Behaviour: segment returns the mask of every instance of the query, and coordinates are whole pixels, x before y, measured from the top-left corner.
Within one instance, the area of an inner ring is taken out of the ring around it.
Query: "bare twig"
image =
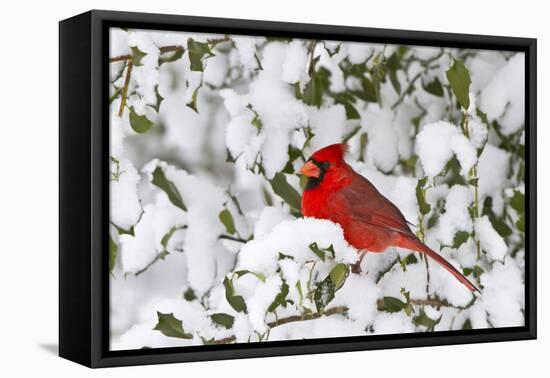
[[[219,239],[224,239],[233,241],[242,243],[246,243],[249,241],[247,240],[239,237],[235,237],[230,235],[227,235],[223,234],[219,236]]]
[[[338,306],[326,310],[320,313],[314,313],[302,315],[295,315],[283,318],[281,318],[267,324],[268,328],[267,332],[276,327],[293,322],[304,321],[312,320],[320,318],[324,316],[330,316],[340,314],[346,314],[349,309],[345,306]],[[235,334],[227,337],[213,341],[214,344],[225,344],[232,343],[236,341]]]
[[[121,101],[118,114],[120,118],[121,117],[122,117],[126,103],[129,85],[133,66],[133,62],[134,61],[130,60],[128,62],[126,75],[124,85],[122,91],[121,97]]]

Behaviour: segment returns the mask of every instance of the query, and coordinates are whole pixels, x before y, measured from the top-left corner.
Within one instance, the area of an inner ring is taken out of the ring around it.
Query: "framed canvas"
[[[531,339],[536,337],[536,39],[102,11],[95,10],[60,22],[60,186],[59,355],[90,367],[98,367]]]

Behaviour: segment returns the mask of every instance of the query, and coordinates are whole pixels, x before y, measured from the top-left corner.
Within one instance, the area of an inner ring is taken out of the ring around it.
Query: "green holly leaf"
[[[326,258],[327,253],[329,253],[334,259],[335,255],[334,249],[332,243],[329,247],[325,248],[320,248],[315,241],[309,245],[310,250],[316,255],[324,262]]]
[[[283,280],[283,282],[281,286],[281,290],[277,295],[274,300],[271,304],[268,309],[268,312],[274,312],[277,307],[281,306],[286,307],[287,301],[287,296],[289,292],[289,287],[287,283]]]
[[[438,77],[435,77],[432,81],[427,84],[423,83],[423,87],[425,91],[435,96],[439,97],[443,97],[444,95],[444,90],[441,82]]]
[[[422,326],[426,327],[428,331],[434,331],[436,325],[440,323],[442,316],[441,316],[437,319],[433,319],[429,317],[428,317],[423,308],[421,308],[419,314],[413,318],[413,323],[418,326]]]
[[[418,180],[416,188],[416,196],[419,208],[420,211],[422,215],[427,215],[431,210],[431,206],[426,200],[426,191],[425,187],[428,179],[428,177],[424,177],[424,178]]]
[[[301,211],[301,196],[287,181],[284,173],[278,172],[270,182],[273,190],[276,194],[280,197],[290,206],[297,211]]]
[[[225,226],[226,232],[232,235],[236,233],[236,229],[233,217],[230,211],[226,208],[219,213],[219,218],[223,225]]]
[[[514,190],[513,196],[510,198],[509,202],[511,207],[519,214],[520,214],[524,213],[525,209],[525,198],[524,194],[517,190]]]
[[[118,246],[114,241],[111,236],[110,234],[109,237],[109,271],[111,274],[115,266],[118,252]]]
[[[188,288],[184,293],[183,296],[186,301],[192,301],[196,299],[198,299],[197,298],[192,288]]]
[[[235,294],[235,292],[232,280],[230,280],[226,277],[223,282],[226,298],[228,302],[235,311],[247,313],[247,307],[243,297]]]
[[[202,83],[196,88],[195,88],[191,97],[191,100],[185,105],[194,111],[198,114],[198,104],[197,102],[199,89],[202,87]]]
[[[334,299],[335,295],[336,288],[329,275],[325,279],[318,284],[315,290],[314,295],[314,302],[318,313],[322,312],[330,302]]]
[[[228,329],[232,328],[234,323],[234,317],[228,314],[224,313],[216,313],[211,315],[210,316],[211,320],[216,324],[225,328]]]
[[[518,218],[518,219],[516,222],[516,226],[520,232],[525,232],[525,216],[523,212]]]
[[[148,132],[151,127],[153,126],[153,122],[148,119],[145,115],[140,115],[136,113],[133,107],[130,107],[130,114],[129,118],[132,129],[137,133],[142,134]]]
[[[172,204],[178,207],[184,211],[187,211],[187,209],[178,190],[174,184],[166,178],[165,174],[161,167],[157,166],[152,174],[152,184],[156,186],[162,190],[167,194],[168,198]]]
[[[462,61],[460,60],[453,59],[453,64],[451,68],[446,71],[446,75],[449,82],[452,90],[458,101],[464,110],[468,110],[470,105],[469,92],[471,81],[470,75],[468,70]]]
[[[154,109],[157,113],[159,113],[161,104],[164,99],[165,98],[161,96],[158,90],[158,85],[155,86],[156,103],[153,105],[147,105]]]
[[[330,71],[322,67],[318,70],[313,72],[310,80],[306,85],[303,92],[302,97],[302,101],[308,105],[316,106],[318,108],[322,105],[323,95],[328,92],[328,90],[330,83],[329,76],[330,78]]]
[[[210,49],[208,43],[197,42],[193,38],[189,38],[187,44],[189,54],[190,66],[192,71],[204,71],[203,58],[208,58],[214,56],[214,55]]]
[[[459,247],[469,239],[470,235],[471,234],[465,231],[457,231],[459,232],[455,233],[453,240],[453,245],[452,245],[454,249],[458,249]]]
[[[380,311],[384,311],[392,313],[402,311],[407,305],[408,304],[404,302],[397,298],[389,296],[385,296],[384,298],[383,296],[382,306],[378,308]]]
[[[182,58],[183,55],[185,51],[184,48],[179,48],[174,51],[169,53],[162,54],[159,58],[158,62],[159,66],[160,66],[165,63],[169,63],[174,62]]]
[[[147,53],[143,52],[136,46],[132,47],[131,46],[132,56],[132,64],[135,66],[140,66],[142,65],[141,61],[143,57],[147,55]]]
[[[349,274],[349,270],[347,265],[342,263],[339,263],[330,271],[329,276],[335,288],[335,291],[339,290],[343,285]]]
[[[159,331],[165,335],[165,336],[184,339],[192,339],[193,335],[185,332],[182,325],[182,321],[174,317],[173,313],[165,314],[157,311],[158,321],[157,325],[153,329]]]
[[[235,273],[233,274],[239,278],[244,275],[247,274],[251,274],[253,275],[261,281],[265,283],[266,279],[265,275],[261,273],[256,273],[249,270],[241,270],[234,272]]]

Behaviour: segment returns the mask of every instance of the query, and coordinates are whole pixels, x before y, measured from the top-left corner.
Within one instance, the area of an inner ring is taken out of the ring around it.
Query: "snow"
[[[261,213],[254,225],[254,234],[255,238],[260,238],[267,234],[277,225],[283,221],[291,219],[289,215],[279,207],[268,206],[263,208]]]
[[[503,260],[508,250],[508,249],[503,239],[494,229],[488,217],[484,215],[483,217],[476,219],[475,228],[480,240],[482,249],[487,252],[487,253],[492,260]]]
[[[502,117],[499,121],[503,133],[509,135],[519,130],[524,123],[525,105],[525,88],[524,83],[525,61],[524,53],[516,53],[493,77],[493,78],[481,92],[480,108],[485,112],[490,120],[492,120]]]
[[[247,298],[247,305],[250,321],[255,331],[262,333],[263,332],[267,331],[268,327],[265,323],[265,315],[268,308],[271,304],[280,290],[282,282],[279,276],[272,276],[267,279],[265,283],[261,282],[257,285],[254,294]]]
[[[478,170],[479,182],[479,190],[481,195],[492,194],[496,194],[500,197],[499,190],[502,188],[506,187],[508,182],[507,175],[509,158],[509,154],[505,151],[488,143],[479,158]]]
[[[253,240],[247,243],[241,248],[237,268],[270,275],[274,274],[277,268],[277,260],[279,252],[292,256],[296,262],[303,265],[306,261],[318,259],[308,246],[315,241],[320,248],[326,248],[332,245],[336,254],[335,261],[351,263],[356,262],[356,250],[348,245],[343,236],[342,228],[338,225],[327,220],[320,220],[312,218],[299,219],[283,221],[274,227],[271,232]],[[288,235],[296,235],[290,239]]]
[[[451,187],[446,199],[445,208],[445,213],[440,216],[437,231],[437,236],[440,242],[444,245],[452,245],[456,233],[460,231],[471,232],[473,227],[472,220],[469,215],[468,209],[473,199],[472,193],[468,187],[461,185],[455,185]]]
[[[223,208],[223,204],[227,201],[226,195],[222,190],[206,180],[168,166],[165,170],[165,174],[168,180],[172,181],[181,194],[182,198],[188,209],[187,214],[188,219],[193,219],[193,222],[189,222],[183,247],[186,256],[189,269],[188,278],[191,287],[200,295],[207,291],[212,285],[216,277],[216,255],[224,253],[224,249],[217,237],[225,231],[218,217]]]
[[[215,56],[208,58],[205,65],[204,74],[203,78],[204,82],[216,87],[222,86],[224,82],[227,75],[228,67],[228,61],[226,56],[222,54],[216,54]]]
[[[308,78],[307,67],[308,69],[308,58],[306,49],[302,40],[294,40],[289,44],[283,66],[282,79],[288,83],[293,84],[302,82]]]
[[[415,331],[415,327],[411,322],[409,317],[403,312],[395,313],[389,313],[379,312],[374,322],[373,326],[375,334],[383,334],[406,333],[410,333]]]
[[[474,296],[467,287],[459,283],[456,278],[440,265],[432,261],[430,264],[430,291],[438,297],[446,299],[451,304],[455,306],[463,307],[469,304]],[[441,253],[445,259],[460,271],[460,266],[443,251]]]
[[[126,234],[119,235],[122,269],[124,273],[136,273],[144,268],[156,258],[163,250],[161,243],[162,238],[169,232],[173,225],[184,225],[186,221],[186,217],[184,213],[172,206],[165,195],[158,195],[156,203],[146,205],[143,209],[143,214],[140,220],[134,227],[134,236]]]
[[[248,70],[252,71],[258,67],[255,56],[255,51],[256,40],[254,37],[242,36],[233,36],[232,38],[236,46],[240,60],[241,64]]]
[[[366,150],[367,159],[374,164],[384,172],[391,171],[398,161],[399,156],[396,132],[393,123],[393,113],[387,108],[382,108],[375,105],[369,107],[366,114],[362,115],[361,120],[362,127],[368,134],[368,144]]]
[[[140,114],[144,113],[146,104],[156,104],[156,96],[155,87],[159,77],[158,66],[159,50],[152,40],[148,32],[135,31],[129,32],[128,43],[129,46],[138,48],[141,52],[146,54],[141,60],[140,65],[134,65],[132,72],[132,77],[136,85],[136,91],[140,98],[131,101],[131,105],[135,107]]]
[[[360,64],[365,62],[373,53],[375,48],[371,45],[366,44],[362,43],[348,43],[347,46],[348,54],[348,58],[351,64]]]
[[[490,323],[495,327],[501,327],[524,326],[524,320],[522,312],[524,305],[524,292],[522,282],[522,275],[520,270],[511,258],[507,257],[503,263],[497,262],[494,263],[491,271],[483,275],[481,279],[484,294],[482,298],[483,306],[487,312]]]
[[[308,107],[310,124],[313,134],[316,134],[311,141],[310,146],[311,151],[313,152],[325,146],[332,144],[341,142],[346,126],[346,115],[344,106],[338,104],[318,109],[314,107]]]
[[[469,140],[462,133],[457,126],[447,122],[441,121],[425,125],[417,137],[417,151],[424,170],[427,175],[433,177],[441,173],[447,163],[452,157],[454,153],[459,161],[463,175],[469,171],[477,162],[477,155],[476,150]]]
[[[123,157],[120,161],[117,158],[118,164],[118,179],[115,179],[111,176],[110,187],[110,212],[111,222],[123,229],[128,230],[137,223],[142,213],[142,209],[137,190],[137,185],[140,179],[138,172],[130,161]],[[111,175],[117,173],[117,167],[116,163],[111,162]]]

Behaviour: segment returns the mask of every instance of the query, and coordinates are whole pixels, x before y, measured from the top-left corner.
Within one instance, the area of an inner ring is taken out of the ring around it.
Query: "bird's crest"
[[[348,148],[347,144],[343,143],[339,143],[330,145],[329,145],[318,150],[312,155],[313,159],[321,162],[323,161],[327,161],[335,163],[342,161],[345,153],[347,152]]]

